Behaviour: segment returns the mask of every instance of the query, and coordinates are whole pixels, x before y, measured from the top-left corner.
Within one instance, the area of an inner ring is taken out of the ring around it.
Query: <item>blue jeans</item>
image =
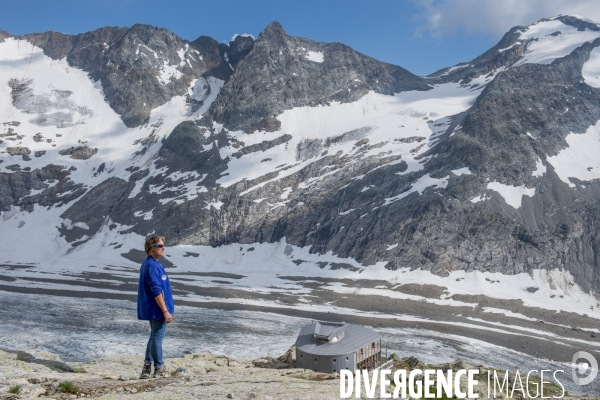
[[[162,352],[162,345],[163,339],[166,331],[167,323],[163,318],[162,320],[150,320],[151,333],[147,345],[145,356],[145,364],[148,365],[154,363],[155,369],[162,367],[163,363]]]

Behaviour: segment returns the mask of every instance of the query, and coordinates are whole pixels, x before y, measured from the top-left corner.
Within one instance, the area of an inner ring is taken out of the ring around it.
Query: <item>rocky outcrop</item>
[[[58,356],[44,351],[32,350],[21,352],[0,351],[0,396],[8,399],[11,391],[21,397],[47,397],[64,399],[79,397],[91,397],[112,398],[116,396],[120,399],[137,398],[141,395],[146,399],[230,398],[237,399],[270,398],[319,399],[339,398],[340,392],[340,380],[338,374],[326,374],[292,368],[282,369],[254,366],[253,362],[207,353],[189,353],[180,358],[167,358],[164,365],[171,373],[169,377],[143,380],[138,379],[143,361],[141,356],[118,356],[84,362],[63,363]],[[393,353],[387,368],[393,373],[398,369],[406,370],[408,375],[414,369],[440,369],[445,372],[451,370],[455,372],[461,369],[478,370],[478,383],[473,387],[480,398],[487,395],[487,372],[495,372],[502,383],[506,372],[482,365],[474,366],[460,360],[449,363],[426,365],[414,357],[402,358]],[[544,382],[544,396],[562,397],[562,389],[553,382]],[[539,387],[540,377],[530,374],[526,384],[523,378],[521,386],[517,385],[518,390],[528,384],[531,394]],[[511,388],[517,376],[515,371],[509,371],[508,383]],[[467,392],[467,376],[460,378],[460,385],[463,392]],[[502,394],[499,390],[495,398],[510,398],[505,387]],[[52,368],[57,365],[73,369],[69,371]],[[391,394],[395,388],[388,385],[387,390]],[[423,374],[417,376],[417,380],[423,381]],[[379,384],[375,393],[381,393]],[[597,397],[584,396],[588,399]]]
[[[118,178],[109,178],[89,191],[60,216],[62,219],[68,221],[59,228],[59,232],[66,237],[67,242],[73,242],[82,239],[84,236],[90,238],[107,222],[112,210],[121,199],[126,196],[130,188],[128,182]]]
[[[87,146],[79,146],[77,147],[71,147],[67,149],[59,150],[59,154],[64,156],[68,156],[73,159],[80,160],[86,160],[90,158],[98,152],[98,148],[91,148]]]
[[[9,155],[14,156],[22,156],[23,161],[27,161],[30,159],[29,156],[31,154],[31,150],[27,147],[6,147],[6,151]]]
[[[40,169],[36,169],[32,170],[28,167],[22,170],[19,168],[14,172],[10,173],[0,172],[0,211],[11,212],[12,207],[18,207],[28,211],[32,211],[35,204],[47,207],[54,205],[60,206],[68,203],[78,198],[86,192],[82,184],[73,182],[70,177],[72,170],[68,169],[63,166],[50,164]],[[3,214],[4,219],[9,216]]]

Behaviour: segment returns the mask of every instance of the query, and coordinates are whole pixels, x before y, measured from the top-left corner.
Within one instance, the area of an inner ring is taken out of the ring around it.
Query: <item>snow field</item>
[[[585,133],[579,134],[571,133],[564,139],[568,142],[568,147],[562,150],[555,156],[547,157],[546,161],[552,165],[560,179],[572,187],[577,187],[569,178],[573,177],[583,181],[590,181],[600,178],[600,159],[597,154],[600,154],[600,121],[594,125],[590,126]]]
[[[451,299],[454,294],[482,295],[504,299],[522,300],[525,306],[572,312],[600,319],[600,311],[596,309],[597,301],[593,295],[584,293],[567,271],[534,270],[531,274],[505,275],[500,273],[453,271],[445,278],[420,270],[411,271],[408,267],[393,271],[385,269],[385,261],[366,267],[352,259],[340,258],[330,252],[323,255],[311,254],[308,247],[304,248],[288,245],[284,239],[277,243],[233,244],[219,247],[182,245],[167,248],[167,258],[177,266],[177,276],[185,279],[185,285],[204,287],[222,286],[240,290],[257,291],[261,293],[285,293],[298,295],[307,302],[299,307],[313,308],[310,289],[297,282],[279,278],[282,276],[299,276],[308,279],[328,278],[358,280],[388,281],[388,288],[351,287],[341,282],[328,283],[326,288],[340,294],[365,295],[378,295],[394,299],[422,301],[445,306],[464,306],[469,304]],[[56,223],[65,206],[48,210],[36,206],[32,213],[14,210],[1,216],[0,240],[11,244],[11,251],[3,254],[0,259],[1,263],[33,265],[33,269],[16,269],[4,273],[18,279],[13,284],[18,286],[60,288],[56,283],[21,281],[19,276],[48,278],[53,275],[65,282],[64,289],[90,291],[89,287],[77,285],[77,273],[102,272],[105,266],[115,266],[122,270],[122,276],[137,277],[138,264],[123,258],[120,254],[132,249],[142,249],[144,240],[141,235],[119,233],[131,227],[117,225],[116,230],[108,228],[113,222],[108,219],[93,239],[74,248],[56,234]],[[437,285],[446,288],[447,293],[437,300],[398,292],[393,288],[409,283]],[[246,300],[241,298],[219,299],[187,295],[184,299],[192,301],[227,301],[274,306],[277,302]],[[213,282],[214,277],[193,275],[198,272],[215,272],[242,275],[242,279],[229,279],[226,285]],[[349,264],[350,269],[321,268],[321,262]],[[200,257],[189,257],[187,253],[196,253]],[[533,294],[527,289],[532,287],[538,288]],[[114,281],[121,282],[117,274]]]
[[[596,47],[590,51],[590,57],[588,61],[584,63],[582,70],[582,75],[586,84],[595,88],[600,88],[600,47]]]
[[[556,19],[546,21],[541,21],[532,25],[524,32],[520,35],[520,40],[531,40],[527,47],[527,50],[523,58],[513,65],[517,66],[528,63],[549,64],[556,59],[566,56],[586,42],[591,42],[600,36],[600,32],[587,30],[578,32],[577,28],[567,25]]]
[[[423,168],[422,161],[415,158],[435,145],[435,138],[445,130],[449,122],[448,117],[468,109],[480,92],[462,88],[457,84],[443,84],[425,92],[415,91],[405,92],[390,96],[370,92],[358,101],[344,104],[334,103],[328,106],[308,107],[299,107],[286,111],[278,117],[282,124],[280,131],[267,133],[256,132],[249,135],[240,131],[228,133],[242,142],[247,146],[275,139],[285,134],[290,134],[293,138],[286,143],[261,152],[251,153],[238,159],[234,158],[228,164],[227,175],[219,179],[218,183],[226,187],[244,179],[251,180],[273,171],[275,166],[293,166],[280,172],[275,181],[294,173],[326,155],[319,155],[303,161],[297,159],[297,149],[299,144],[307,140],[321,140],[324,146],[326,140],[363,127],[372,127],[367,137],[370,144],[385,143],[382,147],[361,154],[361,158],[386,154],[385,157],[401,156],[403,161],[409,166],[405,173],[417,171]],[[355,146],[356,140],[332,145],[321,150],[328,150],[327,155],[337,154],[353,154],[356,150]],[[414,136],[424,137],[427,141],[406,143],[393,140],[407,138]],[[221,149],[221,158],[234,153],[237,149]],[[260,162],[268,157],[272,161]],[[417,152],[409,152],[420,146]],[[262,186],[268,183],[263,181]]]
[[[522,201],[522,197],[525,196],[533,197],[535,193],[536,188],[528,188],[525,186],[517,186],[505,185],[498,182],[491,182],[487,184],[487,188],[493,190],[502,196],[505,202],[509,205],[516,209],[520,208]]]

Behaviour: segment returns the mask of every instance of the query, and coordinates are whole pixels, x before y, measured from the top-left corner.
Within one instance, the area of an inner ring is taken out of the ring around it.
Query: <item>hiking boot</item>
[[[154,378],[158,378],[169,377],[169,373],[167,371],[165,366],[164,365],[159,368],[155,368],[154,373]]]
[[[140,379],[149,379],[151,376],[151,364],[147,365],[145,364],[142,370],[142,372],[139,378]]]

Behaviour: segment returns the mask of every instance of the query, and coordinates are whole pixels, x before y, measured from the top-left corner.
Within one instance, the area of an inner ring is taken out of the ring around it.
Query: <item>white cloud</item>
[[[231,37],[230,42],[236,41],[235,40],[237,36],[246,37],[250,37],[254,40],[255,39],[254,35],[246,33],[238,34],[236,33]]]
[[[456,35],[460,33],[471,35],[490,35],[499,38],[511,28],[518,25],[529,25],[543,18],[552,17],[562,14],[578,15],[600,23],[600,8],[597,0],[504,0],[500,1],[480,0],[414,0],[415,5],[423,10],[416,18],[421,21],[418,34],[428,34],[436,38],[441,38],[447,35]]]

